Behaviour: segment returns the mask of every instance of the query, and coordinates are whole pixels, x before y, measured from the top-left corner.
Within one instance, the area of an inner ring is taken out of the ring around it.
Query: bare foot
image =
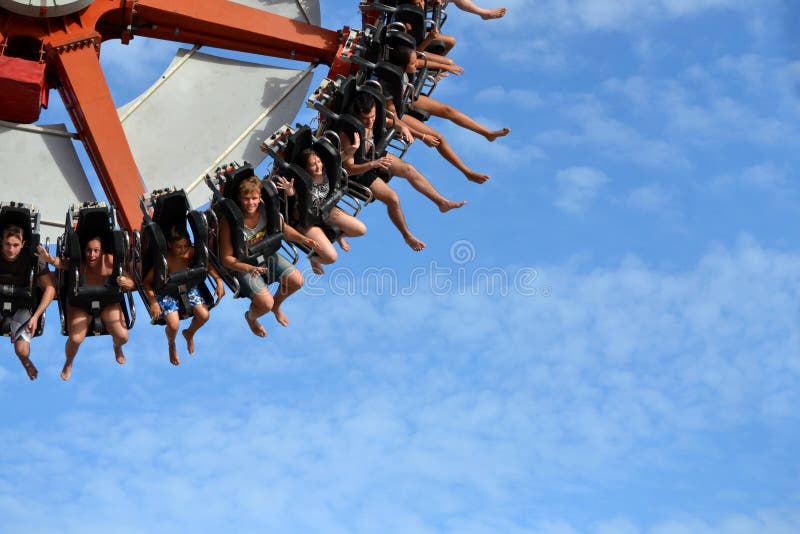
[[[469,171],[471,172],[465,173],[469,181],[476,182],[474,183],[482,184],[488,180],[489,180],[489,175],[481,174],[473,171]]]
[[[315,274],[320,275],[324,274],[324,269],[322,266],[322,264],[317,261],[311,260],[309,260],[312,267],[312,270]]]
[[[340,246],[343,251],[348,252],[352,249],[351,248],[348,241],[342,236],[337,240]]]
[[[486,12],[480,15],[482,19],[486,20],[502,18],[506,13],[506,8],[496,8],[494,9],[486,10]]]
[[[267,333],[265,328],[259,323],[257,319],[251,319],[248,309],[244,315],[249,327],[254,334],[259,337],[266,337]]]
[[[122,365],[125,364],[126,360],[125,356],[122,350],[122,346],[114,346],[115,358],[118,364]]]
[[[424,249],[425,243],[419,240],[415,237],[410,234],[404,238],[407,244],[415,251],[420,251]]]
[[[500,130],[492,131],[485,135],[486,139],[491,142],[495,141],[499,137],[504,137],[510,133],[510,129],[506,127]]]
[[[187,328],[182,331],[182,334],[186,340],[187,346],[187,350],[190,355],[192,355],[194,351],[194,343],[193,336],[194,334],[189,332]]]
[[[168,343],[169,347],[169,355],[171,363],[176,366],[180,365],[180,362],[175,342],[173,341]]]
[[[443,214],[453,209],[456,209],[464,206],[468,202],[464,201],[459,202],[450,200],[446,200],[441,204],[439,205],[439,209]]]
[[[287,316],[283,313],[279,306],[275,306],[277,307],[273,307],[272,311],[278,323],[285,327],[289,325],[289,320]]]
[[[31,381],[35,380],[38,376],[38,371],[29,357],[19,357],[20,361],[25,369],[26,373]]]
[[[62,380],[67,381],[70,379],[71,375],[72,367],[72,362],[67,362],[69,363],[65,363],[60,376],[61,376]]]

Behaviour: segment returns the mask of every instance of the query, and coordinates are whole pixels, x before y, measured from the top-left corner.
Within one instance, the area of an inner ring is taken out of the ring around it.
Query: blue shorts
[[[171,313],[177,313],[179,310],[179,300],[171,295],[158,295],[157,299],[162,311],[160,319]],[[189,303],[192,308],[206,303],[205,302],[196,286],[187,291]]]
[[[275,253],[267,258],[267,271],[259,276],[253,276],[249,273],[237,272],[235,274],[240,286],[239,296],[243,297],[250,298],[267,288],[269,284],[279,281],[284,277],[296,269],[294,265],[280,254]]]

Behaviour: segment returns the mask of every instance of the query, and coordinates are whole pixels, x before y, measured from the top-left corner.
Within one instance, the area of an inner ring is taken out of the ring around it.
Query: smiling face
[[[90,267],[94,267],[98,265],[102,254],[102,249],[100,239],[90,239],[86,245],[83,252],[86,265]]]
[[[320,176],[323,174],[324,168],[321,158],[315,153],[312,153],[307,156],[305,167],[306,171],[312,176]]]
[[[249,192],[241,193],[239,196],[239,201],[242,211],[246,215],[251,215],[257,212],[261,197],[258,191],[250,191]]]
[[[180,238],[168,243],[168,248],[170,252],[176,256],[181,257],[185,257],[188,253],[191,247],[191,244],[189,240],[185,238]]]

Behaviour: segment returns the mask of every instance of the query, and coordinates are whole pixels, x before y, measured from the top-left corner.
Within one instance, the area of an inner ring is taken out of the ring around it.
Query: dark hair
[[[401,45],[390,49],[388,56],[388,61],[403,69],[404,70],[411,60],[412,54],[416,52],[411,48],[405,45]]]
[[[189,234],[185,228],[176,225],[171,227],[170,228],[167,234],[167,243],[171,244],[183,239],[190,240]]]
[[[304,170],[306,169],[309,160],[311,156],[315,156],[321,159],[319,155],[313,148],[308,148],[300,152],[299,159],[301,163]]]
[[[80,250],[85,250],[89,242],[96,240],[100,243],[101,252],[105,252],[107,249],[106,243],[104,241],[99,235],[92,235],[85,240],[82,244],[82,249]]]
[[[2,235],[3,240],[10,236],[17,237],[20,241],[24,241],[24,233],[21,227],[16,225],[10,224],[3,228]]]
[[[353,98],[352,107],[353,114],[357,117],[370,113],[373,108],[375,108],[375,101],[373,97],[367,93],[359,93]]]

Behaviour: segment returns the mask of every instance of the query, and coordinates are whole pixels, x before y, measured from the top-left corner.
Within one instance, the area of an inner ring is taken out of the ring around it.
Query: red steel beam
[[[141,217],[137,198],[145,192],[137,166],[130,149],[99,61],[98,52],[100,37],[96,34],[86,40],[50,47],[48,52],[57,70],[61,85],[60,89],[63,100],[100,180],[102,186],[110,202],[116,206],[121,226],[127,229],[138,228]]]
[[[330,65],[333,61],[339,46],[339,36],[336,32],[225,0],[137,0],[133,5],[133,22],[136,35],[265,55],[294,59],[312,63],[319,62]]]

